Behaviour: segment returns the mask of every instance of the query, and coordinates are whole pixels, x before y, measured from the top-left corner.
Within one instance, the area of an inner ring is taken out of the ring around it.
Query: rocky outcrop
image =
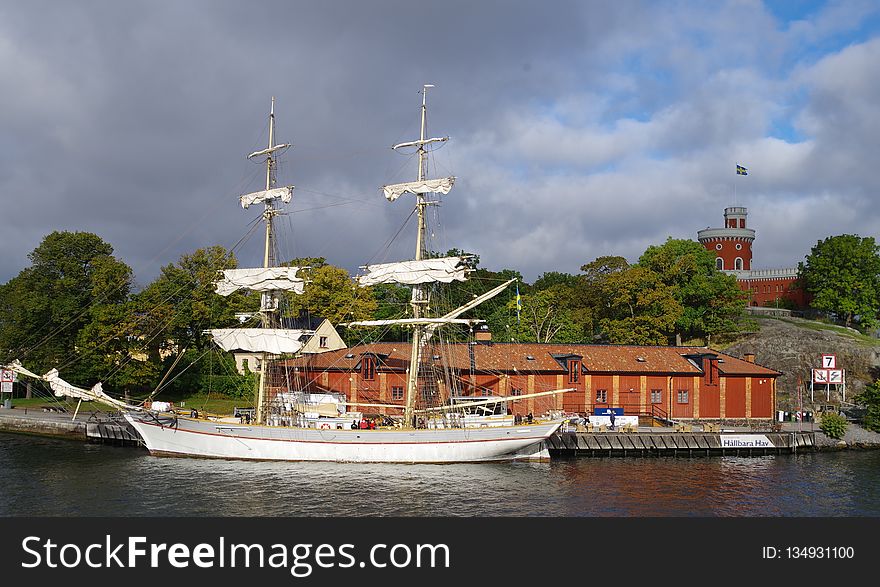
[[[872,345],[856,337],[830,330],[814,330],[820,323],[794,318],[777,319],[769,318],[757,318],[759,330],[742,338],[733,344],[723,349],[725,353],[741,358],[747,353],[754,353],[756,363],[783,372],[777,383],[777,397],[779,410],[796,410],[797,387],[800,381],[803,385],[803,402],[806,407],[810,401],[810,385],[811,369],[820,367],[822,354],[837,354],[838,367],[846,370],[846,396],[847,400],[862,390],[865,385],[880,378],[880,345]],[[826,395],[825,385],[814,388],[815,404],[824,404]],[[831,385],[832,399],[840,400],[839,394],[834,394],[835,387]]]

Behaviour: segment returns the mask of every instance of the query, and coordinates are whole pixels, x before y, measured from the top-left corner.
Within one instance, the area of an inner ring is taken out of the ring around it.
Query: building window
[[[579,383],[580,367],[580,360],[568,360],[568,383]]]
[[[522,395],[522,389],[520,388],[512,388],[511,391],[510,395],[513,396],[518,396]]]
[[[723,260],[720,256],[716,258],[716,269],[719,270],[723,270]]]
[[[735,260],[735,270],[742,270],[743,268],[743,263],[742,258],[738,257]]]
[[[404,400],[404,388],[401,386],[392,386],[391,391],[391,400]]]
[[[685,404],[689,403],[689,394],[688,390],[677,390],[677,402],[680,404]]]
[[[745,228],[745,219],[743,218],[739,220],[739,227],[741,228]]]
[[[364,357],[362,367],[362,376],[364,380],[375,380],[375,359],[372,357]]]
[[[738,243],[737,243],[735,247],[737,251],[742,249],[742,244]]]
[[[320,336],[319,339],[319,347],[322,348],[327,348],[328,337],[326,336]]]
[[[658,389],[652,389],[650,394],[652,404],[658,404],[662,403],[662,390]]]
[[[717,243],[715,246],[716,250],[721,250],[723,245],[721,243]]]
[[[607,390],[603,389],[599,389],[596,393],[596,403],[607,403]]]

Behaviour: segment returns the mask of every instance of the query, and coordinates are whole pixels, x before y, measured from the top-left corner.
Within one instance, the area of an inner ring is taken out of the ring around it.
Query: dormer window
[[[581,361],[574,359],[568,361],[568,383],[578,383],[579,381]]]
[[[534,361],[535,359],[535,357],[531,355],[527,355],[526,358],[529,361]]]
[[[328,337],[326,336],[320,336],[319,339],[319,347],[322,348],[328,348]]]
[[[367,381],[375,379],[375,358],[370,356],[363,357],[362,368],[362,378]]]

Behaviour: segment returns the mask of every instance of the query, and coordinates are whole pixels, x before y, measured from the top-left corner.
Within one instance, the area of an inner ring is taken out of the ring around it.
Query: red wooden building
[[[626,414],[658,415],[679,420],[771,420],[775,412],[776,379],[782,373],[755,363],[753,354],[742,360],[705,347],[665,347],[647,346],[477,342],[445,344],[427,349],[422,366],[418,401],[437,395],[442,398],[450,395],[484,396],[489,395],[513,396],[572,387],[573,391],[562,394],[527,398],[511,403],[515,414],[542,414],[551,409],[590,414],[598,407],[623,407]],[[403,405],[411,344],[402,342],[369,344],[290,360],[281,364],[281,375],[313,392],[341,392],[352,402]],[[396,413],[394,408],[380,408],[377,413]]]

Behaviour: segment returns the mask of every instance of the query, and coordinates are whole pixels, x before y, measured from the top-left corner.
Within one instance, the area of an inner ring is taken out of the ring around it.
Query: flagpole
[[[737,199],[737,195],[736,191],[737,181],[738,173],[735,174],[734,183],[734,206],[738,206]],[[736,163],[736,169],[738,169],[739,165],[740,164]]]

